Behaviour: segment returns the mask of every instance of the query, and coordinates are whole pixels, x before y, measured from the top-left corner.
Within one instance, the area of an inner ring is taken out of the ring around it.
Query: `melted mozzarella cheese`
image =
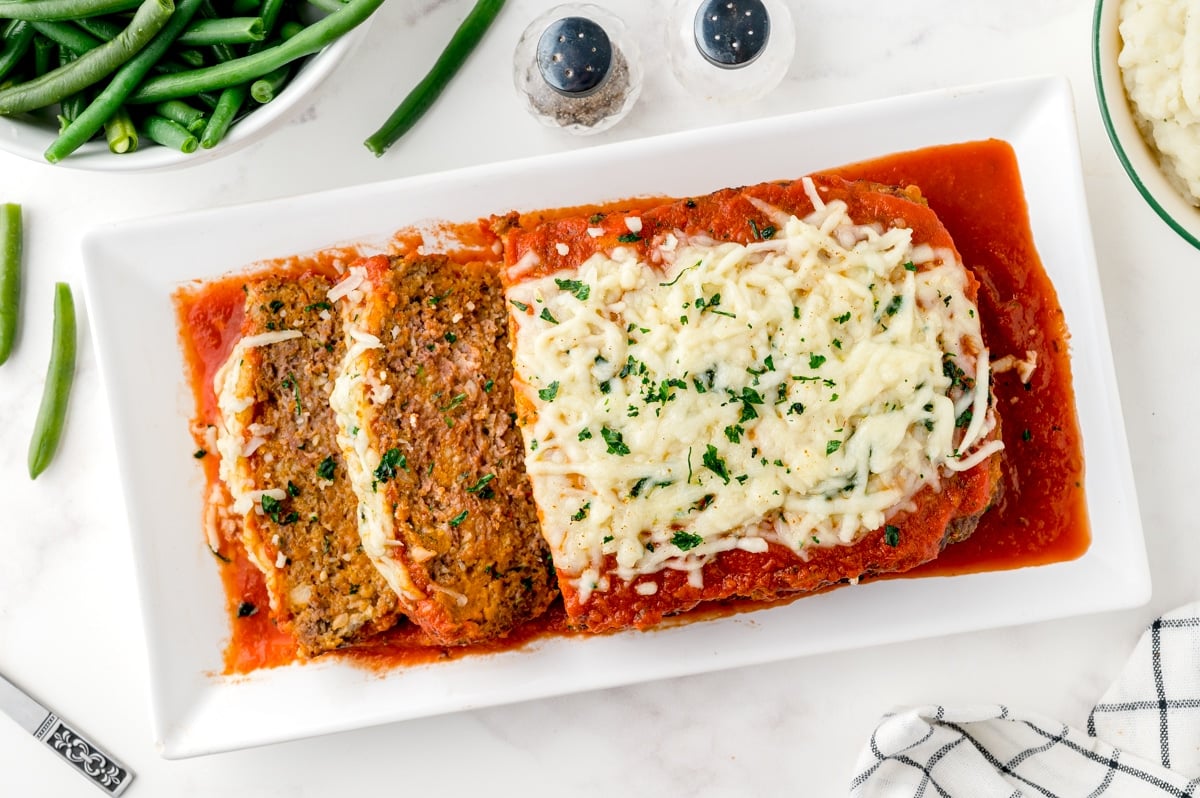
[[[850,545],[907,506],[917,490],[982,460],[1002,445],[985,439],[995,423],[988,391],[988,360],[975,307],[967,295],[968,276],[952,252],[913,245],[911,229],[855,225],[842,201],[831,201],[803,220],[777,213],[780,228],[772,238],[743,245],[667,234],[644,263],[631,247],[593,256],[574,270],[520,282],[507,291],[514,310],[516,385],[529,411],[522,420],[528,472],[557,568],[576,576],[582,599],[611,585],[610,573],[626,581],[667,568],[686,570],[693,584],[701,584],[703,564],[723,550],[762,552],[773,542],[804,556],[811,546]]]

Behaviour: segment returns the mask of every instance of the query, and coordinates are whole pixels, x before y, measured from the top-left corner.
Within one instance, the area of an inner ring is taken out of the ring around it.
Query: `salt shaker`
[[[791,14],[783,0],[676,0],[670,16],[668,49],[674,75],[691,93],[704,98],[728,103],[747,102],[763,97],[779,84],[792,62],[795,50],[795,34]]]
[[[578,134],[590,134],[610,128],[626,115],[635,103],[641,90],[642,76],[636,45],[621,20],[598,6],[590,4],[568,4],[557,6],[534,20],[520,38],[514,56],[514,82],[528,109],[544,125]]]

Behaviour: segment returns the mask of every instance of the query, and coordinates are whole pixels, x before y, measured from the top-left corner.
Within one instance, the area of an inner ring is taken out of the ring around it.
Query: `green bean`
[[[351,0],[343,9],[324,18],[307,27],[293,38],[268,49],[227,62],[179,74],[156,76],[146,81],[128,99],[135,103],[152,103],[222,88],[253,80],[285,64],[320,50],[367,19],[385,0]]]
[[[244,103],[248,93],[247,83],[223,89],[209,118],[208,122],[201,136],[200,143],[203,148],[209,149],[215,146],[224,138],[237,114]]]
[[[197,137],[186,128],[173,120],[153,114],[149,114],[142,121],[142,130],[149,139],[161,145],[189,154],[197,149],[199,142]]]
[[[341,9],[346,3],[342,0],[307,0],[310,4],[319,9],[329,12],[335,12]]]
[[[147,45],[158,31],[171,19],[174,8],[173,0],[144,0],[130,24],[120,36],[83,55],[78,59],[43,76],[0,92],[0,114],[5,115],[27,111],[51,105],[112,73]]]
[[[49,465],[58,447],[65,423],[69,397],[75,369],[76,343],[75,311],[71,289],[67,283],[56,283],[54,303],[54,321],[51,354],[41,401],[29,449],[28,464],[30,477],[35,480]]]
[[[0,18],[32,20],[60,20],[94,16],[109,13],[129,10],[138,7],[142,0],[7,0],[0,3]]]
[[[7,360],[13,349],[18,329],[23,235],[21,205],[9,203],[0,206],[0,366]]]
[[[259,0],[233,0],[232,7],[232,12],[236,15],[243,16],[251,14],[251,12],[255,12],[260,8],[260,4]]]
[[[201,0],[181,0],[172,18],[146,47],[120,69],[82,114],[49,146],[44,155],[49,162],[56,163],[77,149],[95,134],[141,81],[157,61],[161,59],[193,17],[201,4]]]
[[[60,112],[58,116],[60,131],[66,128],[82,111],[87,105],[86,89],[59,100]],[[60,65],[75,60],[78,56],[67,48],[59,47]]]
[[[110,151],[116,154],[130,153],[137,150],[139,143],[138,132],[127,110],[121,106],[104,125],[105,135]]]
[[[70,23],[43,21],[29,22],[38,33],[77,54],[83,54],[95,49],[103,44],[103,40]]]
[[[3,48],[0,52],[0,80],[5,77],[25,55],[32,43],[36,32],[29,23],[21,21],[9,28],[8,34],[5,38]]]
[[[121,33],[123,26],[119,23],[107,18],[85,18],[74,20],[74,24],[91,34],[104,41],[111,40]]]
[[[49,71],[52,57],[57,55],[58,45],[53,41],[43,36],[35,36],[33,43],[34,57],[34,72],[35,76],[39,76]]]
[[[264,104],[272,101],[289,77],[290,68],[287,64],[271,72],[254,81],[250,86],[250,95],[257,103]]]
[[[363,143],[375,156],[380,156],[413,126],[433,104],[478,44],[504,4],[504,0],[478,0],[429,72],[410,92],[383,125]]]
[[[161,116],[176,122],[192,133],[197,133],[206,126],[206,115],[201,111],[180,100],[171,100],[155,105],[155,112]]]
[[[199,46],[217,44],[243,44],[263,40],[265,33],[264,22],[261,17],[235,17],[231,18],[194,20],[177,41],[181,44]]]
[[[303,24],[294,20],[290,20],[285,22],[280,26],[279,33],[281,39],[287,40],[292,38],[304,29]]]

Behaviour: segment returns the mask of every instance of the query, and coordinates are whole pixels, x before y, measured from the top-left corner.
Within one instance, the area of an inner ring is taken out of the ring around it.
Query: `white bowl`
[[[1122,44],[1118,24],[1119,0],[1096,0],[1093,24],[1093,69],[1099,107],[1109,138],[1120,161],[1138,191],[1164,222],[1195,247],[1200,248],[1200,209],[1188,202],[1170,183],[1161,169],[1156,155],[1140,133],[1127,98],[1118,64]]]
[[[331,44],[308,58],[282,91],[271,101],[253,110],[234,124],[220,143],[211,149],[199,148],[190,154],[156,144],[143,137],[139,149],[133,153],[113,154],[102,139],[90,141],[59,162],[55,167],[108,172],[134,172],[184,167],[206,162],[231,153],[263,138],[290,118],[306,99],[348,54],[364,34],[373,18],[369,18]],[[21,119],[0,116],[0,149],[48,165],[43,153],[57,137],[57,130],[52,127]]]

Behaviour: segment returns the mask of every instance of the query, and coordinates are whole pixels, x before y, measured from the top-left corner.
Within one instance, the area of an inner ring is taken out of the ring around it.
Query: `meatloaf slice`
[[[502,287],[493,266],[481,263],[461,264],[442,257],[413,256],[399,261],[377,256],[356,264],[334,294],[347,294],[344,312],[348,349],[331,401],[339,419],[339,439],[360,504],[360,531],[366,552],[399,595],[405,613],[442,644],[462,644],[503,635],[520,623],[541,614],[557,595],[547,547],[541,538],[513,411],[512,368]]]
[[[340,319],[327,297],[331,282],[317,274],[298,278],[270,277],[247,282],[243,335],[215,379],[222,421],[219,431],[221,474],[235,499],[234,512],[243,518],[242,541],[250,557],[264,574],[273,616],[280,627],[294,634],[301,656],[311,656],[359,641],[395,624],[399,617],[397,597],[362,550],[356,519],[357,504],[336,439],[336,422],[327,400],[344,350]]]

